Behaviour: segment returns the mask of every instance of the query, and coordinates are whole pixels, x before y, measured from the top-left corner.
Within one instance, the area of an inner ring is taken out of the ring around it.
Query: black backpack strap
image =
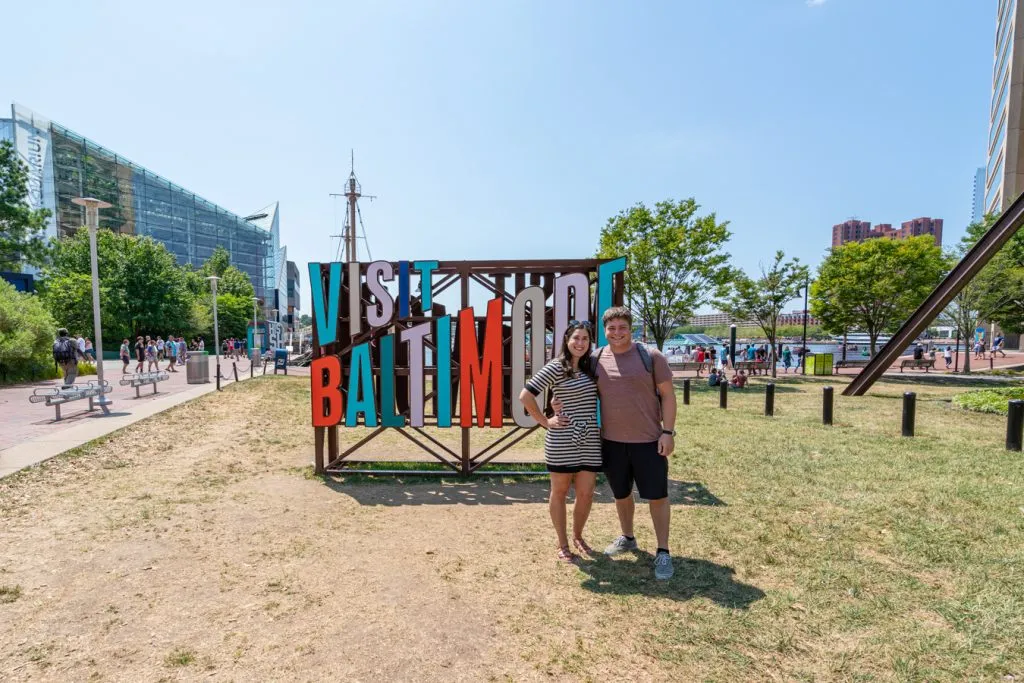
[[[655,395],[660,398],[660,393],[658,389],[653,367],[653,360],[648,350],[645,345],[638,343],[634,343],[646,371],[651,375],[652,383]]]
[[[589,368],[591,377],[596,378],[597,376],[597,370],[601,356],[604,351],[605,347],[601,346],[594,351],[589,358]]]

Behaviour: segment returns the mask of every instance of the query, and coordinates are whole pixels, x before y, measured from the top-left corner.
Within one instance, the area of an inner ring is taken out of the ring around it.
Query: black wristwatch
[[[663,435],[675,436],[675,431],[673,430],[667,430],[663,429],[662,432]]]

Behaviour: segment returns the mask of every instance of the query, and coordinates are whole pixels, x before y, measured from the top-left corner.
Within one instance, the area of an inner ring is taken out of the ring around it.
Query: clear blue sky
[[[606,218],[635,203],[694,196],[704,209],[731,223],[734,262],[751,271],[779,248],[816,266],[830,242],[830,226],[848,218],[895,223],[922,215],[944,218],[947,245],[959,238],[970,216],[974,170],[984,162],[997,0],[936,3],[932,0],[766,0],[632,2],[446,1],[429,2],[289,3],[275,2],[39,3],[6,28],[0,98],[17,101],[229,209],[243,214],[280,200],[282,231],[292,261],[331,260],[340,226],[330,192],[342,191],[352,147],[364,191],[380,198],[361,207],[374,259],[577,258],[591,255]],[[309,289],[303,282],[302,310],[309,311]]]

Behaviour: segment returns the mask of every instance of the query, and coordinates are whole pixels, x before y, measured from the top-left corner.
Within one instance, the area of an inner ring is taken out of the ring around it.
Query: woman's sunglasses
[[[571,330],[572,329],[581,327],[589,331],[592,331],[593,327],[591,323],[588,321],[569,320],[567,329]]]

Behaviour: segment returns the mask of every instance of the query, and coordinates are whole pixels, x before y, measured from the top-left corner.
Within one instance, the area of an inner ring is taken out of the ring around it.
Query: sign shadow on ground
[[[700,559],[683,557],[673,557],[675,574],[669,581],[656,581],[652,574],[654,557],[647,551],[636,551],[629,557],[614,559],[601,556],[595,559],[586,558],[578,561],[575,565],[588,576],[581,582],[581,587],[594,593],[617,595],[644,595],[655,598],[666,598],[678,601],[686,601],[699,597],[704,597],[723,607],[746,609],[753,603],[765,597],[765,593],[757,587],[738,581],[734,578],[735,570],[731,567]]]
[[[461,481],[455,478],[412,482],[400,480],[349,483],[326,477],[325,485],[336,492],[349,496],[362,505],[402,506],[407,505],[484,505],[547,504],[549,495],[549,483],[542,479],[507,481],[480,479]],[[698,482],[669,480],[669,497],[673,505],[692,506],[723,506],[727,504]],[[613,503],[613,498],[602,478],[598,483],[595,493],[595,503]],[[570,491],[569,503],[574,500]]]

